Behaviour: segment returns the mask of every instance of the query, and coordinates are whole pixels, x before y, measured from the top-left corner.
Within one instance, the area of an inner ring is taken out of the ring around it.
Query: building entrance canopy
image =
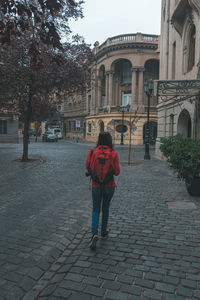
[[[189,98],[191,100],[195,100],[197,96],[200,96],[200,80],[157,80],[159,81],[154,81],[154,91],[155,95],[161,99],[162,101],[177,100],[185,100]]]

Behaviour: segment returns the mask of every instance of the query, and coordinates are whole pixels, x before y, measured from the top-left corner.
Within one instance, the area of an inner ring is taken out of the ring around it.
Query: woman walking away
[[[90,245],[90,249],[95,249],[98,238],[98,229],[100,212],[102,206],[102,213],[101,236],[103,238],[108,236],[107,226],[108,222],[109,214],[109,208],[110,202],[114,194],[115,189],[116,185],[115,183],[114,176],[118,176],[120,172],[119,160],[117,152],[113,150],[112,138],[109,132],[104,132],[99,134],[97,145],[95,149],[91,149],[88,155],[86,162],[86,168],[88,172],[92,179],[92,199],[93,203],[92,220],[92,237]]]

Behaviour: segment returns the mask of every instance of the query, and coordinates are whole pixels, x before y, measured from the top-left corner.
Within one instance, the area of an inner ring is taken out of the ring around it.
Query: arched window
[[[196,29],[194,25],[192,25],[191,28],[189,36],[188,45],[188,65],[187,70],[188,72],[191,71],[195,63],[195,49],[196,33]]]

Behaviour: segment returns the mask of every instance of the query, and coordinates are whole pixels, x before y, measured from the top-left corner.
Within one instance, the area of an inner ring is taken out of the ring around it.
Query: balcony
[[[100,45],[97,44],[95,48],[94,49],[95,54],[97,54],[100,52],[101,52],[108,47],[112,47],[113,46],[123,44],[141,44],[141,43],[148,44],[155,44],[157,45],[159,40],[159,36],[157,35],[153,35],[138,33],[134,34],[128,34],[120,35],[109,38],[103,43]]]

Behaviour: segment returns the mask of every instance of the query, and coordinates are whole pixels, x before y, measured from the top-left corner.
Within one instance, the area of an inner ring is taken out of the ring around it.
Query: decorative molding
[[[188,0],[190,6],[196,11],[199,16],[200,16],[200,1],[198,0]]]

